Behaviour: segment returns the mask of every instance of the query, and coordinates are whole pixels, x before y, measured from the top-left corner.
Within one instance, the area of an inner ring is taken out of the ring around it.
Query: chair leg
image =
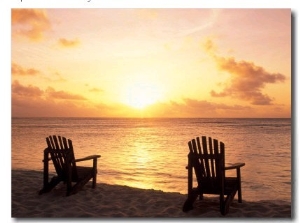
[[[97,177],[97,158],[94,158],[93,163],[93,177],[92,188],[95,188],[96,187]]]
[[[95,174],[94,172],[93,177],[92,188],[95,188],[96,187],[97,177],[97,171],[95,171]]]
[[[51,191],[56,185],[60,183],[61,179],[59,177],[55,176],[51,179],[51,181],[47,183],[44,182],[44,186],[39,192],[40,195],[47,192]]]
[[[84,185],[88,182],[89,182],[92,177],[90,174],[89,176],[88,176],[82,180],[74,184],[71,188],[67,189],[67,193],[66,195],[68,196],[74,194],[76,194],[79,190],[83,188]]]
[[[226,196],[225,200],[220,198],[220,211],[222,215],[226,215],[229,211],[229,208],[233,200],[236,193],[236,190],[233,190],[231,193]]]
[[[242,195],[241,188],[239,188],[238,191],[238,202],[241,203],[242,203]]]
[[[193,209],[193,204],[197,198],[198,195],[196,191],[192,190],[192,191],[189,195],[188,193],[188,197],[184,204],[182,209],[184,213],[185,212],[189,212],[188,211]]]
[[[224,201],[220,201],[220,211],[222,215],[226,215],[229,211],[229,207],[231,202],[230,199],[231,201],[231,197],[232,196],[228,195],[225,200],[226,201],[222,200]]]
[[[241,183],[241,177],[240,168],[237,168],[237,173],[238,187],[238,202],[241,203],[242,203],[242,198]]]

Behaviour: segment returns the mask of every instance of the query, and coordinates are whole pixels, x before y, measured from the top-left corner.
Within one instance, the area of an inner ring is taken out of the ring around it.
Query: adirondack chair
[[[38,192],[41,194],[51,191],[55,186],[62,182],[66,184],[66,196],[77,193],[84,185],[92,179],[92,188],[96,188],[97,164],[97,159],[101,157],[100,155],[93,155],[85,157],[86,158],[75,159],[72,142],[71,140],[61,136],[57,136],[53,135],[46,138],[47,147],[44,151],[44,157],[43,161],[44,165],[43,176],[43,188]],[[49,182],[49,161],[52,161],[56,172],[56,175],[52,177]],[[77,166],[77,162],[86,161],[88,160],[92,160],[92,166]]]
[[[193,204],[197,197],[201,200],[203,199],[203,194],[214,194],[219,195],[220,211],[222,215],[226,215],[229,211],[229,207],[233,200],[237,191],[238,193],[238,202],[242,204],[241,177],[241,173],[240,168],[246,164],[244,163],[238,163],[225,167],[225,147],[224,143],[210,137],[202,136],[201,139],[197,137],[188,142],[189,150],[187,171],[188,169],[188,197],[183,206],[182,210],[186,212],[193,209]],[[236,177],[226,177],[224,172],[228,170],[236,170]],[[197,187],[193,187],[193,183],[194,177],[193,172],[197,180]]]

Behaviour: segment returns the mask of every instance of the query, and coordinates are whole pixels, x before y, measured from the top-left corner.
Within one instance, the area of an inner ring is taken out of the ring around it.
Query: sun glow
[[[148,106],[157,102],[162,96],[162,92],[159,88],[158,86],[153,83],[146,82],[140,81],[135,81],[129,85],[124,96],[124,100],[123,101],[128,105],[138,109],[142,109]]]

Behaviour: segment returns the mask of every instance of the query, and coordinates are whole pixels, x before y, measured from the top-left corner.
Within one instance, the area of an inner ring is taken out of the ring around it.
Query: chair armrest
[[[231,165],[224,168],[226,170],[235,169],[239,168],[246,165],[244,164],[246,163],[234,163],[236,164],[231,164]]]
[[[237,180],[239,183],[239,188],[241,188],[241,170],[240,170],[242,166],[245,166],[245,163],[237,163],[233,164],[224,168],[225,172],[227,170],[231,170],[235,169],[236,170],[236,174]],[[239,195],[239,201],[241,201],[241,195]],[[240,189],[239,190],[240,192]]]
[[[101,157],[101,155],[91,155],[83,158],[75,159],[75,162],[86,161],[87,160],[96,159]]]
[[[46,158],[48,159],[43,159],[42,162],[46,162],[52,160],[51,157]]]

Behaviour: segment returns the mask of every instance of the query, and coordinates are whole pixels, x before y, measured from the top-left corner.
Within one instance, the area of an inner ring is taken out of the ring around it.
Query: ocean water
[[[187,169],[186,171],[188,148],[188,141],[198,136],[206,135],[224,142],[226,151],[225,163],[245,162],[247,164],[241,169],[242,177],[242,189],[243,199],[252,201],[263,200],[281,200],[290,202],[292,195],[291,173],[292,169],[291,158],[292,152],[291,135],[291,119],[160,119],[143,119],[83,118],[12,118],[11,139],[11,157],[12,169],[42,170],[43,151],[46,146],[45,138],[50,135],[61,135],[72,139],[76,159],[93,154],[101,154],[98,164],[98,182],[131,186],[140,188],[161,190],[167,192],[177,192],[187,194]],[[229,171],[227,175],[234,175],[235,171]],[[88,161],[85,165],[91,165]]]

